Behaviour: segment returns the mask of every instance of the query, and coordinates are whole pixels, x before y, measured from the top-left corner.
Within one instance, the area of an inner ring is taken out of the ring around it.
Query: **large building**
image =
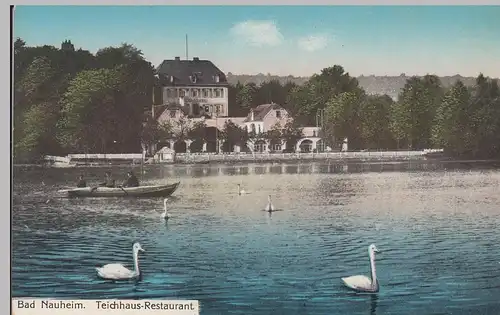
[[[156,105],[171,106],[174,104],[183,109],[189,118],[195,118],[204,117],[208,118],[228,116],[228,83],[225,74],[209,60],[201,60],[195,56],[192,60],[182,60],[178,57],[172,60],[165,60],[160,64],[156,70],[161,90],[160,95],[160,100],[155,100]]]
[[[273,103],[260,105],[250,110],[246,117],[229,117],[228,90],[229,86],[225,74],[210,61],[197,58],[190,60],[181,60],[178,56],[173,60],[164,60],[157,69],[158,81],[158,89],[153,100],[152,115],[159,124],[167,124],[172,127],[173,134],[171,139],[161,139],[158,144],[161,148],[165,145],[179,153],[186,152],[219,152],[226,150],[233,151],[248,150],[252,152],[279,152],[289,148],[293,150],[308,152],[317,150],[322,151],[326,149],[324,144],[319,135],[320,127],[304,127],[302,131],[303,138],[296,142],[288,144],[284,141],[276,141],[272,142],[261,137],[267,132],[275,127],[283,128],[287,122],[293,119],[280,104]],[[236,147],[223,149],[224,144],[219,135],[223,130],[225,124],[230,121],[246,131],[253,136],[246,144],[244,148]],[[188,131],[197,123],[203,123],[205,127],[205,140],[189,139]]]

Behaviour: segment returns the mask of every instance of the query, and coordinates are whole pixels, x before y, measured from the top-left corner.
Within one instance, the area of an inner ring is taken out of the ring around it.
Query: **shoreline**
[[[496,167],[500,167],[500,159],[471,159],[431,158],[423,156],[414,156],[409,158],[350,158],[336,159],[332,158],[326,159],[257,159],[240,160],[236,159],[201,161],[191,161],[187,160],[165,163],[145,163],[142,167],[147,168],[161,166],[186,166],[193,165],[197,166],[236,165],[269,164],[349,164],[403,164],[407,163],[430,164],[444,164],[453,163],[476,164],[489,164]],[[13,163],[11,166],[18,169],[23,168],[30,170],[37,169],[90,168],[113,168],[128,167],[132,166],[141,168],[140,164],[134,163],[99,163],[58,166],[42,164]]]

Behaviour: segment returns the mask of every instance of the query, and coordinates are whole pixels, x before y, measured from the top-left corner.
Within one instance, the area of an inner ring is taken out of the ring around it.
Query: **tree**
[[[439,79],[435,76],[428,75],[422,78],[413,77],[408,79],[399,96],[397,104],[391,109],[391,129],[398,143],[398,148],[402,145],[406,146],[412,149],[423,149],[431,147],[431,131],[436,109],[438,108],[442,98],[443,92]]]
[[[14,144],[16,148],[15,157],[27,156],[30,157],[41,152],[57,152],[58,148],[54,145],[55,141],[55,126],[60,108],[58,101],[63,89],[65,88],[66,82],[61,78],[57,76],[57,71],[51,62],[47,57],[36,57],[26,71],[22,79],[18,81],[15,97],[14,124]],[[37,131],[36,128],[42,128]],[[37,141],[41,143],[33,143]]]
[[[184,116],[174,121],[173,126],[173,138],[177,141],[183,141],[189,139],[189,135],[191,132],[193,126],[192,125],[191,121]]]
[[[207,126],[205,122],[203,121],[199,121],[194,123],[192,127],[188,132],[188,137],[193,140],[194,140],[190,148],[192,153],[193,152],[201,152],[203,147],[203,143],[206,142],[208,137],[207,132]]]
[[[268,131],[264,133],[264,138],[268,140],[269,140],[269,148],[271,151],[274,145],[275,144],[281,144],[281,142],[283,138],[283,130],[282,132],[283,126],[278,122],[272,126]]]
[[[287,91],[283,85],[278,80],[274,79],[269,81],[263,82],[259,87],[256,94],[256,105],[263,104],[268,104],[272,102],[279,104],[285,104],[287,96]]]
[[[470,132],[468,135],[468,141],[470,144],[471,151],[470,155],[475,158],[485,158],[500,157],[500,88],[497,80],[492,80],[480,74],[476,80],[476,84],[472,89],[471,98],[469,106],[470,128]]]
[[[243,112],[247,113],[251,110],[250,109],[258,105],[257,100],[257,95],[258,89],[255,83],[248,83],[243,86],[240,91],[238,98],[240,102],[240,106]]]
[[[361,107],[366,98],[365,92],[359,89],[357,91],[349,92],[345,92],[333,97],[328,101],[325,113],[325,123],[323,132],[325,137],[326,144],[333,147],[336,144],[337,140],[343,140],[344,138],[348,138],[350,148],[359,149],[363,147],[361,111]]]
[[[432,131],[432,139],[435,146],[442,148],[448,153],[455,155],[465,155],[470,149],[470,144],[467,139],[470,134],[469,124],[468,106],[470,101],[470,93],[467,88],[461,81],[457,81],[444,97],[442,102],[437,110]]]
[[[15,144],[14,151],[15,158],[22,160],[27,160],[31,161],[40,159],[46,154],[48,154],[57,150],[58,146],[53,135],[53,129],[58,117],[58,113],[50,103],[41,103],[32,106],[24,115],[24,123],[25,127],[23,137]]]
[[[61,118],[58,123],[58,138],[59,142],[67,151],[72,150],[106,153],[106,145],[113,142],[120,138],[123,130],[120,126],[125,126],[129,127],[126,120],[121,119],[119,105],[116,101],[117,91],[120,85],[120,81],[121,77],[119,71],[115,69],[102,69],[98,70],[88,70],[80,72],[70,83],[67,91],[62,100],[62,107]]]
[[[313,125],[317,111],[324,108],[329,100],[338,95],[345,92],[351,92],[359,89],[357,80],[344,71],[343,67],[336,65],[335,66],[323,69],[320,74],[316,74],[311,77],[307,83],[300,87],[293,89],[291,94],[287,99],[288,107],[291,108],[296,120],[302,125]]]
[[[228,90],[229,116],[240,116],[244,115],[244,111],[242,107],[241,96],[241,90],[243,89],[243,85],[238,81],[236,85],[229,85]]]
[[[295,151],[295,148],[297,141],[303,137],[303,132],[301,127],[293,120],[288,120],[281,131],[282,139],[286,142],[286,146],[285,150],[286,152],[290,152]]]
[[[136,151],[140,149],[140,137],[142,125],[141,117],[144,111],[149,109],[151,105],[153,87],[155,83],[154,70],[153,66],[143,58],[141,50],[130,44],[125,43],[118,47],[107,47],[99,50],[96,54],[96,63],[100,68],[109,69],[115,69],[120,71],[120,84],[122,111],[120,115],[127,123],[129,127],[123,132],[122,143],[124,148],[132,151]]]
[[[389,127],[390,111],[394,103],[394,101],[388,95],[370,95],[365,97],[361,104],[359,112],[361,123],[361,137],[365,148],[376,149],[389,149],[394,147],[395,145],[393,136]]]
[[[227,120],[225,123],[220,135],[224,142],[223,148],[224,152],[232,152],[235,145],[242,147],[246,146],[248,139],[248,134],[246,130],[238,126],[233,122],[231,120]]]
[[[161,124],[150,115],[148,112],[145,116],[144,122],[141,134],[141,143],[145,145],[147,149],[151,154],[151,148],[155,145],[173,137],[173,130],[172,126],[169,121],[161,123]]]

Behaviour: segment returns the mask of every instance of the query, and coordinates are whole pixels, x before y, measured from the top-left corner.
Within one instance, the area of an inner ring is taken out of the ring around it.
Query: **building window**
[[[276,113],[276,118],[281,118],[281,111],[277,110]]]
[[[282,149],[282,147],[280,143],[275,143],[274,146],[274,151],[281,151]]]
[[[199,90],[197,89],[193,89],[192,92],[192,97],[193,97],[197,98],[199,95]]]
[[[313,137],[316,137],[316,132],[317,131],[313,130]]]
[[[215,111],[217,116],[220,115],[221,111],[221,105],[217,104],[216,106],[215,104]]]
[[[204,110],[205,113],[209,113],[209,105],[206,104],[203,106]]]
[[[258,125],[258,132],[260,135],[261,131],[261,125]]]
[[[251,132],[256,133],[256,129],[254,124],[251,124]]]
[[[208,98],[209,96],[209,89],[203,89],[203,97]]]
[[[185,97],[186,91],[184,89],[180,89],[179,92],[179,97]]]
[[[215,75],[214,77],[214,81],[217,83],[219,83],[220,77],[219,79],[219,75]]]
[[[221,98],[222,96],[221,89],[215,89],[215,97],[217,98]]]
[[[175,118],[176,116],[176,110],[170,110],[170,116],[171,118]]]
[[[224,98],[224,89],[222,89],[220,90],[221,96],[219,97]]]

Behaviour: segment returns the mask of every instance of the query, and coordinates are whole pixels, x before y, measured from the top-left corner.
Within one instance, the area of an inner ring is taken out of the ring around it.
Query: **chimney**
[[[177,61],[180,61],[180,57],[175,57],[176,62]]]
[[[193,57],[193,61],[199,61],[199,57]]]

